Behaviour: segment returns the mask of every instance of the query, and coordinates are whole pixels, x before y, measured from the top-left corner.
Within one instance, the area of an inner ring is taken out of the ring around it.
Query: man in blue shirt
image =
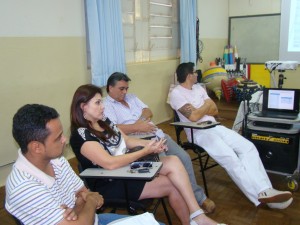
[[[146,104],[145,104],[133,94],[128,94],[127,92],[129,85],[130,78],[125,74],[117,72],[108,77],[106,90],[108,94],[104,101],[105,108],[104,111],[105,115],[114,123],[126,134],[151,134],[160,138],[164,138],[168,141],[166,143],[168,148],[167,155],[176,155],[181,160],[187,171],[197,201],[201,208],[210,213],[215,210],[215,203],[206,196],[202,187],[197,184],[191,159],[187,152],[180,147],[171,137],[155,126],[151,120],[153,114]]]

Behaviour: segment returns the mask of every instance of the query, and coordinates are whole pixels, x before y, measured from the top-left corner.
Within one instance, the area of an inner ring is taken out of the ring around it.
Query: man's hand
[[[135,122],[135,126],[137,127],[138,132],[150,133],[148,132],[155,133],[157,129],[157,128],[151,121],[149,117],[148,119],[144,120],[140,120],[140,119]]]
[[[61,208],[65,209],[65,211],[63,215],[64,218],[69,221],[73,221],[78,219],[78,215],[77,214],[73,208],[69,208],[67,205],[63,204],[62,206],[61,204]]]
[[[79,194],[83,199],[85,202],[89,202],[90,201],[95,203],[95,208],[98,209],[103,205],[104,201],[103,197],[97,192],[80,192]]]
[[[91,201],[89,202],[94,202],[95,206],[95,209],[99,209],[102,206],[104,202],[103,198],[99,193],[95,192],[90,192],[82,191],[77,194],[76,204],[75,202],[75,208],[70,208],[65,204],[61,205],[61,208],[65,209],[65,211],[63,215],[65,219],[69,221],[73,221],[78,219],[78,210],[80,211],[82,207],[85,203],[86,202]]]

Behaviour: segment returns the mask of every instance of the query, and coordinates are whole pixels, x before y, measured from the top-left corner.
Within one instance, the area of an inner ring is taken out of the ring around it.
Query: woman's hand
[[[159,139],[161,140],[156,141],[158,140],[151,140],[145,147],[149,150],[149,154],[154,153],[160,153],[166,151],[167,151],[167,147],[165,143],[166,141],[166,139]]]

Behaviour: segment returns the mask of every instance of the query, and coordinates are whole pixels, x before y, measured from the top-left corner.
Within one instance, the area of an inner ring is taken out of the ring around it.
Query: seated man
[[[197,185],[192,163],[188,154],[175,142],[172,139],[169,135],[163,133],[163,131],[159,129],[151,122],[152,114],[151,110],[142,101],[132,94],[127,94],[130,78],[125,74],[117,72],[109,76],[106,87],[108,95],[104,101],[105,108],[104,111],[105,115],[122,130],[125,134],[142,133],[151,133],[160,138],[166,138],[167,142],[166,142],[168,150],[165,154],[170,155],[176,155],[180,159],[187,170],[192,187],[198,203],[206,212],[212,212],[215,210],[215,206],[214,202],[206,197],[203,188]]]
[[[70,166],[68,162],[62,155],[66,142],[66,138],[63,134],[63,129],[57,112],[52,108],[41,105],[34,104],[24,106],[18,110],[13,119],[13,136],[20,147],[18,158],[6,182],[6,199],[5,206],[8,212],[10,213],[24,224],[28,224],[67,225],[67,224],[78,225],[86,224],[93,225],[101,224],[103,225],[126,216],[114,214],[102,214],[96,215],[95,211],[101,207],[103,203],[103,197],[95,192],[88,191],[81,180],[75,173]]]
[[[257,206],[261,203],[266,203],[271,208],[277,208],[282,209],[288,207],[291,203],[293,199],[291,193],[287,191],[280,191],[273,189],[271,184],[260,158],[257,150],[252,143],[237,133],[221,125],[208,129],[194,130],[194,142],[205,149],[211,157],[219,163],[227,172],[241,190],[247,197],[252,202]],[[189,122],[216,121],[214,117],[218,112],[216,105],[209,97],[206,92],[197,82],[197,75],[194,71],[194,63],[181,63],[176,70],[177,78],[179,85],[174,88],[170,95],[170,103],[173,109],[177,111],[179,117],[182,122]],[[191,142],[191,133],[190,129],[185,129],[187,136]]]

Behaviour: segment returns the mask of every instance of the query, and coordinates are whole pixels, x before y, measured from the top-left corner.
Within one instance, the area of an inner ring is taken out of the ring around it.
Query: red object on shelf
[[[231,101],[234,96],[234,94],[233,87],[237,85],[238,84],[240,83],[234,78],[233,78],[229,80],[227,80],[227,81],[223,79],[221,82],[222,92],[223,90],[223,95],[226,101],[229,102]]]

